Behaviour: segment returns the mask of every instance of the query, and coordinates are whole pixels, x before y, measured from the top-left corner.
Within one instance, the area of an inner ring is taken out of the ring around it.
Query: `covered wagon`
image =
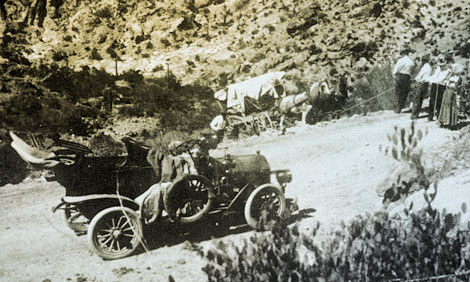
[[[216,92],[213,96],[219,101],[225,104],[223,107],[226,114],[225,118],[229,131],[236,127],[242,133],[251,135],[250,133],[257,133],[273,126],[270,111],[275,106],[275,100],[279,98],[283,93],[284,89],[278,81],[285,76],[285,72],[270,72],[265,74],[251,78],[241,82],[228,85],[227,87]]]

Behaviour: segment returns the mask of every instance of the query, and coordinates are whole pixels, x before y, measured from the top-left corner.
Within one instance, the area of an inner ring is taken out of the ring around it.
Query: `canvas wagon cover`
[[[256,100],[257,100],[262,96],[267,94],[272,95],[278,99],[276,91],[274,91],[274,85],[275,81],[281,79],[285,74],[285,72],[271,72],[237,83],[228,85],[227,88],[217,91],[214,95],[215,98],[221,101],[227,101],[227,109],[232,108],[238,112],[245,113],[245,107],[244,98],[247,96]]]

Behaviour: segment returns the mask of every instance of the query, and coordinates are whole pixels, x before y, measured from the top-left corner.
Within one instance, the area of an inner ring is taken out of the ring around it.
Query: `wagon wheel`
[[[103,210],[96,215],[92,220],[88,229],[88,241],[91,249],[101,257],[105,259],[117,259],[125,257],[132,254],[139,246],[143,237],[142,224],[138,215],[134,210],[126,207],[112,207]]]
[[[254,116],[250,124],[254,132],[258,137],[262,131],[265,131],[265,125],[263,120],[257,116]]]
[[[286,208],[286,201],[281,188],[273,184],[263,184],[254,190],[250,195],[245,205],[244,215],[249,226],[257,230],[271,230],[281,218]]]
[[[208,213],[213,203],[214,192],[210,181],[206,177],[199,175],[185,175],[174,183],[172,187],[170,187],[164,196],[164,201],[165,209],[171,220],[177,221],[180,223],[191,223],[199,220]]]
[[[266,131],[269,129],[273,129],[274,127],[272,120],[266,112],[260,112],[256,117],[255,122],[260,132],[265,131]]]
[[[245,117],[238,116],[234,115],[231,115],[226,118],[229,126],[238,128],[238,133],[239,137],[246,137],[250,136],[253,129],[252,125],[249,123]]]
[[[240,116],[234,115],[228,115],[226,118],[228,125],[232,126],[236,125],[240,126],[240,123],[243,126],[248,126],[248,124],[245,119],[245,118]]]
[[[262,125],[262,130],[266,131],[269,128],[274,128],[273,123],[267,112],[261,112],[257,117],[260,122],[260,125]]]
[[[78,234],[86,234],[87,232],[90,221],[79,209],[77,205],[73,204],[67,203],[64,208],[64,217],[66,225]]]
[[[262,113],[265,117],[265,122],[267,119],[267,123],[266,126],[272,129],[273,128],[274,128],[273,122],[272,121],[268,113],[269,112],[264,112]]]
[[[254,116],[253,119],[252,125],[256,134],[259,136],[261,132],[266,131],[266,124],[264,119],[260,116]]]

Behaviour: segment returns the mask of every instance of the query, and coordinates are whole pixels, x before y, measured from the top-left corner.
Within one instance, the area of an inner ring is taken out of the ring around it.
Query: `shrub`
[[[21,182],[28,175],[29,171],[28,167],[26,162],[21,159],[16,151],[10,146],[11,140],[6,130],[0,130],[0,154],[2,157],[0,160],[0,187],[9,183],[16,184]]]
[[[352,113],[372,112],[380,110],[393,109],[395,103],[395,99],[393,91],[393,76],[391,67],[386,65],[377,65],[372,67],[367,71],[358,73],[351,86],[352,88],[352,96],[346,108],[352,107],[352,105],[359,105],[352,108]]]
[[[78,102],[83,99],[94,98],[99,98],[103,96],[103,89],[108,85],[113,85],[116,80],[123,80],[132,86],[143,82],[143,76],[138,71],[130,70],[123,73],[116,77],[103,70],[85,68],[78,72],[66,67],[58,67],[53,66],[44,68],[43,73],[49,73],[48,77],[44,82],[44,86],[50,89],[50,90],[61,94],[74,102]]]
[[[108,19],[113,17],[113,15],[111,7],[108,5],[107,5],[96,11],[95,16],[101,19]]]
[[[101,55],[97,49],[95,48],[93,48],[90,54],[90,59],[95,60],[101,60],[103,59]]]
[[[126,155],[127,151],[125,145],[121,142],[115,139],[112,136],[101,133],[92,137],[89,141],[89,147],[92,152],[94,156],[107,157],[113,156]]]
[[[215,102],[212,97],[213,91],[209,88],[198,84],[182,86],[179,80],[171,73],[164,77],[144,80],[138,82],[140,79],[137,74],[129,74],[126,78],[127,81],[135,81],[135,88],[133,89],[134,99],[134,104],[121,111],[128,113],[140,113],[141,116],[157,117],[161,119],[161,125],[163,130],[174,130],[178,129],[190,132],[207,126],[215,115],[217,110]]]
[[[167,39],[166,38],[162,38],[160,41],[165,47],[166,48],[170,46],[171,46],[171,42]]]
[[[82,107],[76,107],[68,101],[59,97],[43,88],[38,89],[35,85],[19,84],[12,91],[12,97],[0,103],[0,124],[3,128],[33,132],[55,132],[60,133],[72,131],[77,134],[86,134],[87,128],[87,123],[82,119],[85,115]],[[95,111],[90,108],[91,113]]]
[[[65,51],[61,50],[56,50],[58,51],[53,51],[52,58],[54,61],[58,61],[65,60],[69,57],[68,56]]]
[[[470,58],[470,42],[468,41],[461,43],[458,48],[459,48],[459,53],[462,57],[469,58]]]
[[[395,201],[405,197],[412,192],[429,186],[431,182],[430,178],[432,173],[426,170],[423,164],[423,150],[418,145],[421,140],[427,132],[423,133],[420,129],[416,130],[414,121],[412,121],[409,130],[395,126],[393,134],[387,136],[391,144],[384,149],[384,155],[390,155],[397,161],[407,165],[401,169],[397,175],[392,174],[392,177],[396,177],[392,186],[385,193],[384,198],[384,202],[389,201]],[[378,150],[382,151],[381,146]]]
[[[248,0],[236,0],[233,5],[237,11],[238,10],[239,10],[246,6],[250,1]]]
[[[357,217],[348,224],[342,224],[340,229],[328,235],[320,245],[316,236],[319,225],[313,227],[311,234],[300,233],[297,227],[289,228],[282,226],[267,234],[255,234],[237,246],[232,242],[226,243],[221,241],[204,253],[200,253],[209,263],[202,269],[208,276],[208,281],[387,281],[393,279],[419,279],[433,276],[457,274],[470,268],[470,234],[459,228],[460,214],[450,214],[445,211],[440,212],[431,207],[431,203],[435,193],[427,197],[428,207],[411,213],[412,207],[407,207],[402,215],[389,216],[385,211]],[[462,211],[466,213],[466,205],[462,205]]]

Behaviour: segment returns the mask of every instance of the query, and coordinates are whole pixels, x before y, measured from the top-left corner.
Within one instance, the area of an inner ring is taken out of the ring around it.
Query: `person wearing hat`
[[[432,68],[430,64],[430,55],[426,53],[421,59],[422,66],[418,74],[415,78],[415,80],[418,84],[417,90],[415,94],[412,111],[411,116],[412,120],[418,118],[421,109],[422,103],[424,98],[428,96],[429,86],[430,80],[432,73]]]
[[[224,111],[213,119],[210,124],[211,129],[213,130],[219,140],[222,141],[223,137],[224,137],[225,129],[227,126],[226,118],[227,114],[225,111]]]
[[[437,57],[437,66],[432,75],[430,79],[431,85],[430,98],[429,102],[428,115],[428,120],[432,121],[435,116],[439,117],[442,101],[443,95],[446,89],[446,85],[445,84],[446,78],[450,75],[450,71],[447,66],[447,62],[444,56],[442,54]]]
[[[399,114],[404,107],[411,87],[411,74],[415,65],[414,63],[408,55],[409,55],[411,51],[409,48],[405,47],[400,53],[401,58],[397,62],[394,67],[393,72],[394,77],[395,75],[395,93],[397,101],[395,112]]]
[[[443,96],[441,109],[438,117],[438,121],[441,127],[453,128],[458,122],[458,98],[460,94],[459,92],[461,89],[461,84],[462,80],[460,76],[464,69],[463,65],[457,64],[452,64],[450,67],[450,74],[445,81],[446,89]]]

